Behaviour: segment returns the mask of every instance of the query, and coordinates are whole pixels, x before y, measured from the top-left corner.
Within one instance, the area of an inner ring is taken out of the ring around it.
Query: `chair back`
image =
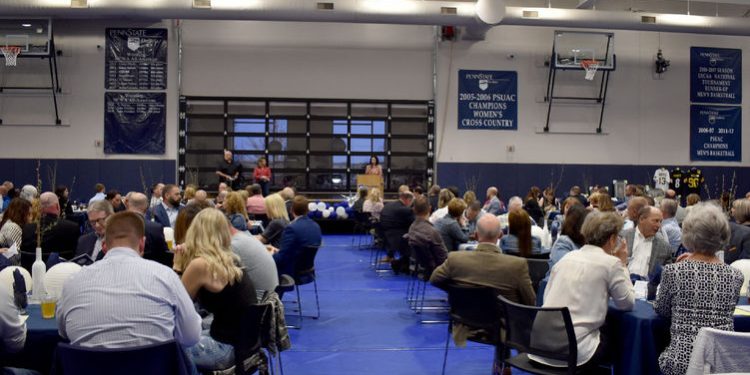
[[[545,278],[547,273],[549,269],[549,264],[548,260],[542,259],[527,258],[528,269],[533,288],[536,292],[539,288],[539,284],[542,279]]]
[[[568,362],[568,369],[575,370],[577,363],[577,342],[570,313],[567,307],[551,308],[528,306],[512,302],[499,295],[499,300],[502,304],[506,321],[506,337],[505,344],[509,347],[523,353],[536,355],[550,359]]]
[[[315,277],[315,268],[314,261],[320,246],[304,246],[295,263],[295,273],[294,277],[296,285],[303,285],[312,282]]]
[[[750,373],[750,362],[747,361],[746,353],[750,348],[750,333],[745,333],[729,331],[725,331],[713,328],[704,327],[700,329],[695,339],[686,374],[689,375],[702,375],[708,373]]]
[[[264,320],[268,319],[270,307],[269,303],[261,305],[253,305],[245,307],[242,312],[243,319],[240,320],[238,328],[238,341],[233,343],[235,359],[235,374],[241,375],[254,373],[260,364],[258,360],[254,360],[252,356],[260,354],[261,344],[261,334]]]
[[[362,212],[354,210],[354,217],[357,223],[367,226],[370,224],[371,218],[371,213],[369,212]]]
[[[26,290],[31,291],[33,285],[32,280],[31,274],[25,269],[21,267],[17,266],[9,266],[4,268],[0,272],[0,287],[5,288],[8,292],[8,294],[12,296],[14,292],[14,278],[13,274],[15,270],[19,270],[25,282]]]
[[[133,374],[144,375],[157,375],[172,374],[185,375],[190,374],[188,367],[189,362],[181,346],[173,340],[167,342],[132,348],[109,349],[99,348],[87,348],[63,343],[59,343],[56,350],[52,374],[92,374],[129,375]]]
[[[490,344],[499,343],[501,338],[500,333],[503,326],[503,313],[502,308],[497,299],[499,291],[494,288],[484,286],[464,285],[452,284],[445,287],[448,294],[448,300],[450,307],[450,315],[452,321],[474,328],[481,329],[488,333],[489,336],[486,341],[480,341]]]

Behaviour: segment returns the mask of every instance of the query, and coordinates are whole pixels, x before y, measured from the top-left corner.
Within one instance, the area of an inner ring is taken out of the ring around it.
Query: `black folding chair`
[[[303,316],[301,299],[300,294],[300,286],[312,283],[314,286],[314,290],[317,314],[310,317],[317,320],[320,316],[320,310],[319,299],[314,262],[316,256],[320,246],[308,246],[303,248],[295,264],[295,272],[293,276],[293,283],[284,280],[284,274],[280,280],[280,284],[276,291],[286,291],[296,290],[296,300],[290,302],[297,304],[296,312],[299,319],[298,326],[290,325],[289,328],[301,329]]]
[[[529,275],[532,282],[533,290],[536,291],[539,289],[539,284],[541,280],[545,277],[549,269],[549,264],[548,260],[542,259],[527,258],[527,262],[529,271]]]
[[[500,352],[504,356],[505,350],[502,340],[503,314],[502,307],[497,298],[499,291],[490,287],[451,284],[443,288],[448,292],[448,300],[450,307],[450,318],[448,326],[448,334],[446,338],[442,374],[445,374],[450,340],[454,325],[461,324],[474,329],[480,330],[481,334],[466,338],[471,341],[495,346],[495,363]]]
[[[497,296],[503,307],[505,319],[505,346],[517,350],[519,354],[511,358],[507,358],[503,363],[530,373],[546,375],[568,375],[591,372],[592,365],[588,364],[583,368],[577,367],[577,341],[570,313],[567,307],[551,308],[528,306],[512,302],[501,296]],[[554,367],[543,365],[528,358],[529,354],[567,363],[567,367]]]

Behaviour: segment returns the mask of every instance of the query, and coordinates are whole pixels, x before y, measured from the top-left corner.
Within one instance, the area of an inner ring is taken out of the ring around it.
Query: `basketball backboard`
[[[5,47],[16,46],[21,48],[20,55],[42,56],[49,55],[50,51],[51,27],[51,20],[43,18],[16,18],[12,19],[4,18],[0,18],[0,47]]]
[[[614,33],[600,32],[568,31],[557,30],[554,34],[553,55],[553,61],[556,68],[582,68],[581,63],[585,60],[596,60],[599,70],[614,69]]]

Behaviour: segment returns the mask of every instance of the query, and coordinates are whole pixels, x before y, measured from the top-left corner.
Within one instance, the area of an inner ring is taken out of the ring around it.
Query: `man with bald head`
[[[498,197],[498,189],[493,186],[487,189],[486,196],[486,200],[483,209],[484,211],[493,215],[499,215],[505,213],[505,208],[503,203]]]
[[[197,344],[201,333],[201,319],[194,307],[191,299],[179,278],[171,269],[160,264],[142,259],[145,242],[143,216],[135,212],[123,211],[108,218],[105,234],[104,258],[73,275],[65,282],[57,307],[57,321],[59,334],[73,345],[91,348],[128,348],[162,343],[174,339],[185,347]]]
[[[630,259],[628,266],[631,277],[645,278],[647,279],[655,275],[657,269],[657,265],[662,266],[672,262],[672,257],[673,251],[666,239],[661,232],[662,212],[657,208],[650,206],[643,206],[634,217],[637,223],[635,227],[622,231],[621,235],[626,241],[628,249],[628,255]]]
[[[60,218],[60,208],[58,196],[52,192],[45,192],[40,195],[41,223],[40,221],[42,232],[41,241],[41,245],[43,256],[45,262],[51,252],[58,252],[62,258],[70,259],[74,256],[80,234],[80,226],[74,222]],[[35,222],[24,225],[21,249],[21,260],[24,267],[30,270],[31,266],[35,259],[35,250],[37,246],[37,226]]]
[[[450,252],[446,261],[435,269],[430,279],[431,283],[440,288],[444,288],[450,284],[486,286],[497,289],[500,294],[512,301],[531,306],[535,305],[536,298],[529,275],[526,259],[503,254],[496,243],[502,235],[499,221],[495,215],[485,215],[477,222],[477,235],[479,243],[474,251],[460,251]]]
[[[145,224],[145,240],[144,253],[143,258],[153,260],[171,268],[173,261],[173,254],[169,252],[165,239],[162,226],[158,223],[149,220],[145,220],[145,215],[149,208],[149,201],[145,194],[137,192],[132,192],[128,194],[126,201],[127,203],[127,210],[139,214],[144,218]]]

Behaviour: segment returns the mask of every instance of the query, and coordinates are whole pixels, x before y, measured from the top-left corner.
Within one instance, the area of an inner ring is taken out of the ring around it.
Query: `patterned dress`
[[[743,274],[723,263],[707,263],[686,260],[678,263],[665,266],[655,305],[656,312],[660,315],[671,318],[671,340],[669,345],[659,357],[659,365],[664,375],[682,375],[686,372],[695,338],[700,328],[709,327],[729,331],[734,331],[733,314],[743,280]]]

